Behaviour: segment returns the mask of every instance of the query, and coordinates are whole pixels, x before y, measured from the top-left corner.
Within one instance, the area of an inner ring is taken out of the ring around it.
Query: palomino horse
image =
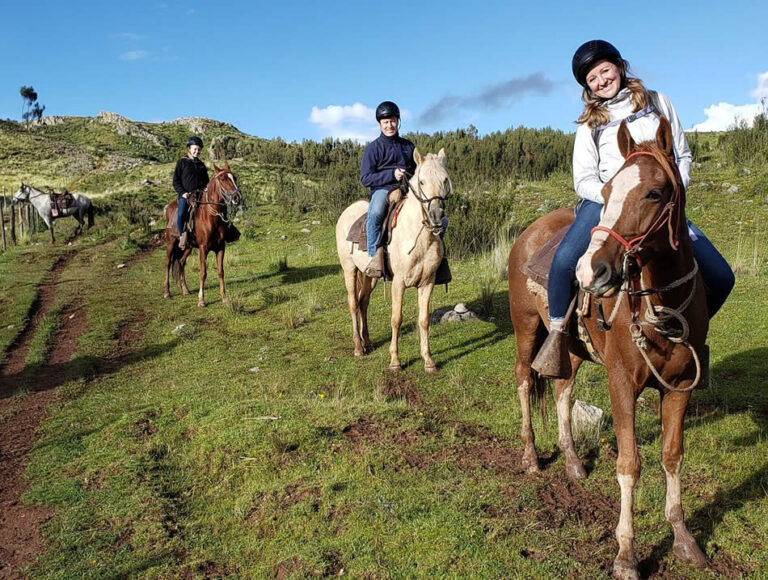
[[[88,218],[88,227],[93,226],[94,220],[93,207],[89,198],[81,194],[73,193],[74,205],[59,212],[58,215],[53,215],[49,193],[37,189],[31,186],[22,183],[19,189],[15,194],[13,198],[14,202],[28,201],[33,205],[49,229],[51,237],[52,243],[55,243],[55,239],[53,225],[53,220],[63,217],[73,216],[78,221],[79,225],[75,231],[75,235],[79,235],[82,231],[85,224],[85,219],[86,213]]]
[[[216,252],[219,285],[222,302],[226,303],[223,263],[226,243],[236,241],[240,234],[232,224],[229,213],[242,203],[242,196],[235,177],[228,164],[222,170],[214,165],[214,176],[205,188],[197,203],[198,207],[195,216],[194,236],[189,236],[189,242],[185,250],[179,249],[179,235],[176,229],[176,220],[177,200],[173,201],[165,207],[166,228],[165,232],[166,250],[164,297],[170,298],[169,278],[172,268],[174,279],[179,281],[184,295],[190,294],[185,278],[184,269],[186,261],[194,246],[198,247],[200,267],[200,283],[198,295],[198,307],[205,307],[204,292],[204,284],[207,276],[206,259],[209,252]]]
[[[413,155],[418,167],[409,182],[410,191],[397,218],[397,226],[393,229],[389,243],[389,260],[392,273],[392,312],[391,319],[392,335],[390,347],[390,370],[401,370],[398,354],[398,341],[402,318],[403,295],[406,288],[415,286],[418,290],[420,349],[427,374],[437,371],[429,347],[429,304],[434,286],[435,274],[444,254],[444,246],[440,236],[445,215],[445,199],[451,190],[451,183],[445,168],[445,154],[442,148],[438,154],[428,154],[423,158],[417,149]],[[371,293],[378,280],[363,275],[365,268],[370,259],[364,247],[359,247],[346,239],[352,224],[367,211],[370,202],[362,199],[352,204],[341,214],[336,226],[337,250],[343,271],[348,295],[348,307],[351,316],[355,357],[371,351],[373,346],[368,333],[367,312]]]
[[[579,262],[576,275],[583,290],[612,314],[606,323],[598,304],[580,306],[577,312],[607,370],[612,413],[618,445],[617,476],[621,491],[621,511],[616,533],[619,549],[614,565],[614,575],[623,578],[639,577],[633,542],[633,493],[641,471],[635,431],[635,400],[646,387],[659,389],[661,400],[662,462],[666,477],[666,516],[674,532],[674,554],[687,563],[705,567],[707,560],[684,523],[679,472],[683,455],[683,422],[692,389],[698,384],[701,372],[698,353],[702,352],[708,327],[705,291],[692,251],[684,214],[685,196],[675,161],[670,124],[662,117],[655,142],[634,143],[624,122],[618,132],[619,148],[626,162],[602,190],[606,202],[600,225],[593,229],[589,248]],[[545,336],[546,297],[534,294],[520,268],[544,242],[572,220],[572,211],[562,208],[539,219],[517,239],[509,254],[509,290],[510,310],[517,344],[516,379],[522,414],[523,465],[531,472],[539,469],[531,420],[531,395],[543,395],[544,380],[531,370],[531,363]],[[587,476],[574,448],[569,415],[571,393],[578,367],[588,354],[574,340],[571,349],[572,376],[555,382],[560,447],[566,462],[566,473],[573,479]]]

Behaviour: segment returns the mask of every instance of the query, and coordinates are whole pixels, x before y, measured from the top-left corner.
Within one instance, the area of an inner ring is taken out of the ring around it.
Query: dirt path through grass
[[[43,365],[31,381],[23,375],[28,354],[41,322],[52,309],[59,290],[59,279],[77,253],[69,252],[58,259],[40,287],[27,317],[27,324],[8,352],[7,363],[0,371],[0,498],[0,578],[23,578],[22,570],[46,547],[38,528],[51,517],[51,510],[43,506],[26,504],[21,499],[28,486],[24,476],[28,454],[36,442],[38,427],[47,416],[49,406],[56,400],[56,389],[66,379],[67,365],[77,350],[78,340],[87,330],[87,307],[82,297],[74,292],[59,314],[57,328]],[[155,246],[142,248],[127,264],[132,265],[149,255]],[[130,345],[121,344],[121,351],[130,349]],[[27,380],[28,392],[20,393]]]

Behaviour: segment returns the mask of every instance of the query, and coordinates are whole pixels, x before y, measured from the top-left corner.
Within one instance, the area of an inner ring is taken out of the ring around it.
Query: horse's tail
[[[170,265],[172,276],[175,282],[180,282],[182,270],[181,261],[180,259],[184,252],[177,246],[179,245],[174,245],[170,257]]]
[[[530,374],[532,383],[529,398],[532,406],[538,406],[543,421],[546,425],[548,419],[547,406],[547,392],[550,384],[550,380],[543,377],[531,370]],[[546,338],[547,334],[546,329],[540,324],[536,334],[536,341],[537,347],[534,352],[538,352]]]
[[[89,228],[93,227],[94,223],[94,211],[92,203],[88,206],[87,212],[88,218],[88,226]]]

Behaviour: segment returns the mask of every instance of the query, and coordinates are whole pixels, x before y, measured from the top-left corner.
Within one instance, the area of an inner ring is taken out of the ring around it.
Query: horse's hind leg
[[[532,394],[535,393],[539,396],[543,396],[543,391],[546,385],[545,380],[536,375],[531,367],[539,337],[540,331],[539,326],[543,324],[535,312],[525,317],[513,311],[512,316],[516,342],[516,361],[515,366],[516,386],[521,408],[522,419],[520,436],[524,448],[522,462],[523,468],[530,473],[536,473],[540,471],[535,445],[535,436],[532,425],[531,404]]]
[[[373,344],[369,336],[369,332],[367,314],[372,292],[376,285],[377,279],[370,278],[359,273],[357,277],[362,279],[358,296],[360,333],[360,337],[363,345],[364,353],[370,353],[373,349]]]
[[[185,274],[185,267],[187,259],[191,252],[191,248],[188,248],[182,252],[182,256],[179,260],[180,271],[179,280],[183,295],[190,295],[191,293],[187,285]]]
[[[559,447],[566,460],[566,473],[570,479],[586,479],[586,472],[581,461],[576,452],[571,427],[571,395],[577,371],[583,359],[571,355],[572,374],[570,378],[557,380],[555,384],[555,396],[558,419]]]
[[[348,308],[352,322],[352,335],[354,347],[354,356],[361,356],[365,353],[360,335],[360,309],[358,297],[358,289],[357,285],[360,284],[360,277],[357,269],[353,268],[349,270],[344,269],[344,279],[347,292],[347,296]]]
[[[666,501],[665,514],[667,519],[672,527],[674,536],[673,551],[678,558],[684,562],[701,567],[708,566],[708,561],[685,524],[681,500],[680,471],[683,455],[683,424],[690,393],[668,392],[662,394],[661,410],[662,428],[662,462],[666,477]]]
[[[199,277],[200,282],[198,296],[198,307],[205,307],[206,305],[204,298],[204,285],[206,280],[207,274],[206,258],[207,258],[208,249],[203,246],[198,247],[199,255],[200,268]]]
[[[174,244],[172,243],[166,246],[165,272],[164,289],[164,298],[171,298],[170,289],[170,279],[171,263],[171,259],[174,249]]]

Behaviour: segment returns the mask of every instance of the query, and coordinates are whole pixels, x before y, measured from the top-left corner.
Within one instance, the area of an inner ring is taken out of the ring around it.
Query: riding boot
[[[452,281],[452,276],[448,262],[447,257],[443,256],[435,275],[435,280],[434,284],[437,285],[447,284]]]
[[[383,249],[380,245],[377,249],[374,255],[369,262],[364,271],[365,275],[371,278],[380,278],[384,276],[384,260]]]
[[[181,235],[179,241],[179,247],[181,250],[185,250],[186,248],[188,232],[184,231]]]
[[[572,372],[572,367],[570,361],[568,345],[569,345],[569,335],[561,329],[551,329],[547,338],[538,352],[531,366],[536,371],[544,378],[554,378],[559,379],[571,377]]]

